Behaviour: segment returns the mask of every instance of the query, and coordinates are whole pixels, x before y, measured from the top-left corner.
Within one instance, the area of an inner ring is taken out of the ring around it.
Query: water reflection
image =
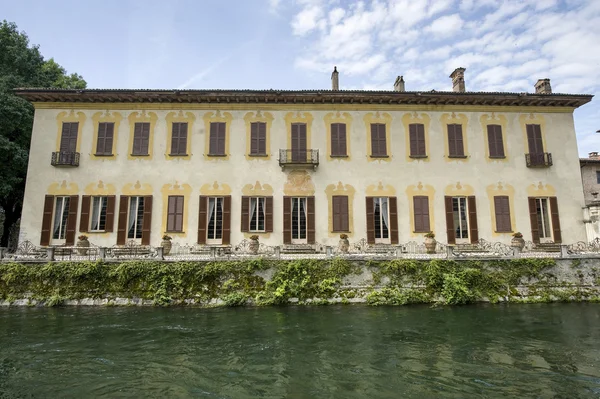
[[[113,397],[117,396],[241,398],[256,397],[279,398],[283,397],[404,398],[524,397],[597,398],[600,394],[600,309],[596,304],[476,306],[451,308],[405,307],[400,308],[342,307],[307,307],[236,309],[85,308],[0,310],[0,397]]]

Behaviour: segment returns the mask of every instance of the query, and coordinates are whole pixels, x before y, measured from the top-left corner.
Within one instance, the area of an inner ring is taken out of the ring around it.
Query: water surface
[[[594,304],[530,305],[447,307],[387,307],[345,306],[217,309],[167,308],[22,308],[0,309],[0,398],[90,398],[94,397],[201,398],[498,398],[600,398],[600,305]]]

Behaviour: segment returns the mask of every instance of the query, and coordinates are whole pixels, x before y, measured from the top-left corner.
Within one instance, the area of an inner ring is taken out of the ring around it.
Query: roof
[[[593,95],[581,94],[544,94],[489,92],[406,91],[330,90],[234,90],[146,89],[59,89],[37,88],[17,88],[15,94],[32,102],[128,103],[128,102],[157,103],[299,103],[358,104],[370,103],[391,104],[462,105],[489,105],[569,107],[577,108],[592,100]]]
[[[580,164],[596,163],[600,163],[600,158],[596,159],[590,158],[580,158]]]

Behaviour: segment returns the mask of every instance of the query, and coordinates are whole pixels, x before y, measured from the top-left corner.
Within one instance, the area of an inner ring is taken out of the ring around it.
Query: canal
[[[200,398],[484,398],[600,398],[600,304],[545,304],[540,305],[483,305],[459,307],[378,307],[356,306],[240,308],[201,309],[195,308],[20,308],[0,309],[0,398],[91,398],[95,397]]]

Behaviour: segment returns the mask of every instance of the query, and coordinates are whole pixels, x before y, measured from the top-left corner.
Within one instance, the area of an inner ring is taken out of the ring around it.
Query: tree
[[[0,247],[8,247],[10,230],[20,218],[22,208],[34,111],[33,106],[25,100],[14,95],[13,89],[20,87],[85,88],[87,84],[79,74],[67,74],[66,70],[52,59],[44,60],[37,45],[30,45],[26,33],[18,31],[17,25],[4,20],[0,25],[0,158],[3,162],[0,168],[0,207],[4,214]]]

